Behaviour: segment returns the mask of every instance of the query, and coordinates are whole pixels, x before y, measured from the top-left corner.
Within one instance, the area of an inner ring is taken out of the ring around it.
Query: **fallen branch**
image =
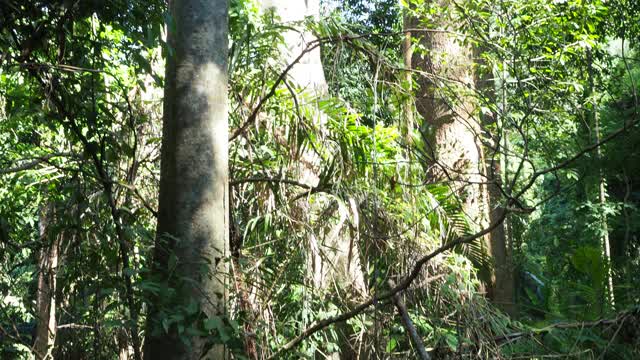
[[[519,332],[501,335],[494,338],[494,341],[499,344],[505,342],[513,341],[523,337],[541,335],[545,334],[557,329],[580,329],[621,324],[630,318],[635,318],[636,320],[640,320],[640,307],[632,310],[626,311],[619,314],[614,319],[600,319],[596,321],[568,323],[558,323],[550,325],[540,329],[535,329],[531,331]]]

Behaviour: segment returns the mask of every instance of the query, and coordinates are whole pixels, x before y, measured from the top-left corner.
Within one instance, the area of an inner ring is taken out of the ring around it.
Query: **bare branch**
[[[316,187],[293,180],[276,178],[260,177],[254,177],[252,178],[248,178],[233,180],[229,182],[229,186],[236,186],[245,183],[267,182],[274,183],[281,183],[300,187],[311,190],[316,188]]]
[[[430,360],[431,358],[427,352],[425,346],[412,321],[409,315],[406,307],[404,303],[401,298],[399,292],[393,295],[392,300],[398,311],[401,316],[402,323],[410,337],[416,348],[416,352],[419,359],[424,360]],[[395,285],[392,280],[388,281],[390,287],[394,287]]]
[[[70,153],[53,153],[49,154],[43,156],[32,158],[35,159],[29,162],[12,168],[4,169],[0,169],[0,175],[5,175],[19,172],[23,171],[30,170],[38,166],[39,164],[48,162],[51,159],[57,157],[68,157],[74,155]]]

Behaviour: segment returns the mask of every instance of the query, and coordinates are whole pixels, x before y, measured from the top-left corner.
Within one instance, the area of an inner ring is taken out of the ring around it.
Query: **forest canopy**
[[[0,0],[0,359],[471,359],[640,359],[640,2],[629,0],[169,0]]]

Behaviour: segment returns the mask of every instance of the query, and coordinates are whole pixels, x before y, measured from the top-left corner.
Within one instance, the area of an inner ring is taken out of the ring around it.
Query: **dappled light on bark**
[[[640,5],[633,1],[461,0],[227,0],[33,1],[4,0],[0,2],[0,359],[407,359],[640,358],[637,273],[640,269],[640,154],[639,149]]]

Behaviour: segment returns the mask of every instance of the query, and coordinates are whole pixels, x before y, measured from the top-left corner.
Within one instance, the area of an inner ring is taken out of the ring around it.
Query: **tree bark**
[[[171,17],[168,26],[168,43],[170,48],[167,60],[164,107],[162,155],[157,235],[155,253],[154,274],[176,292],[170,299],[155,298],[150,304],[145,347],[145,359],[221,359],[225,357],[225,347],[216,345],[209,349],[204,338],[192,337],[190,346],[185,344],[177,326],[173,324],[167,333],[162,327],[163,311],[176,311],[197,304],[201,312],[199,318],[219,317],[225,314],[227,267],[224,260],[228,251],[228,134],[227,73],[228,41],[228,0],[172,0],[169,6]]]
[[[497,226],[493,229],[485,240],[488,252],[491,257],[492,267],[488,276],[488,296],[500,309],[512,316],[516,314],[515,292],[515,271],[512,252],[507,240],[504,221]],[[492,132],[484,130],[484,160],[483,173],[486,183],[484,189],[489,221],[493,224],[498,219],[503,217],[505,210],[501,203],[503,186],[501,160],[504,152],[501,148],[501,144],[503,124],[499,120],[499,116],[496,112],[490,111],[480,115],[483,129],[496,129]],[[483,46],[476,48],[476,62],[480,65],[485,65],[478,68],[476,87],[488,105],[496,103],[496,92],[499,91],[494,80],[493,68],[486,68],[486,64],[482,57]]]
[[[410,30],[412,26],[411,16],[408,9],[405,9],[403,16],[403,26],[404,34],[402,44],[402,49],[404,65],[406,71],[404,73],[404,79],[409,95],[403,105],[404,118],[404,122],[401,127],[406,146],[409,147],[412,143],[412,134],[414,127],[414,102],[412,98],[413,87],[412,64],[413,59],[412,34]],[[410,150],[406,152],[410,157]]]
[[[53,359],[52,351],[54,346],[57,331],[56,310],[56,275],[58,262],[59,240],[58,234],[52,234],[50,227],[55,212],[53,206],[50,202],[41,209],[39,225],[40,239],[42,246],[39,256],[38,263],[38,281],[36,301],[37,313],[38,318],[37,321],[36,334],[34,348],[36,359],[41,360],[49,360]]]
[[[312,287],[336,296],[335,287],[351,295],[353,299],[366,296],[367,288],[360,260],[359,231],[347,232],[346,225],[349,219],[356,229],[359,227],[359,211],[355,200],[351,199],[344,203],[335,201],[321,193],[312,195],[316,198],[310,203],[306,197],[296,201],[297,215],[301,223],[311,224],[311,230],[308,235],[307,266]],[[327,95],[328,87],[324,74],[319,46],[304,56],[289,72],[289,79],[308,96],[300,96],[302,106],[306,106],[313,117],[312,123],[318,126],[321,136],[325,135],[323,128],[327,121],[326,115],[318,108],[316,103],[303,103],[307,99],[318,99]],[[318,20],[320,16],[320,0],[263,0],[261,5],[264,11],[271,10],[285,23],[299,22],[308,17]],[[322,158],[311,147],[300,153],[293,161],[292,170],[300,183],[308,184],[315,187],[319,184],[322,167]],[[285,42],[282,51],[282,59],[285,65],[292,64],[316,37],[311,32],[304,29],[297,29],[297,31],[288,31],[283,34]],[[330,359],[351,358],[353,345],[349,335],[350,329],[341,328],[336,330],[340,337],[341,351],[327,355]],[[332,220],[337,214],[337,221]]]
[[[429,174],[435,180],[447,183],[458,197],[462,210],[470,221],[474,230],[485,227],[503,216],[504,209],[500,207],[501,191],[501,176],[499,146],[499,137],[489,133],[487,141],[491,146],[485,150],[482,140],[482,125],[490,125],[496,122],[495,115],[488,115],[481,121],[477,114],[477,102],[472,94],[478,89],[490,95],[489,101],[494,100],[490,71],[480,78],[474,69],[474,50],[458,36],[446,31],[439,30],[414,34],[427,51],[426,54],[415,53],[412,60],[413,67],[423,72],[417,81],[416,108],[425,121],[422,130],[425,134],[432,161]],[[513,314],[515,286],[513,272],[507,247],[504,225],[500,224],[484,240],[487,254],[491,257],[492,268],[483,276],[489,298],[505,312]],[[437,29],[449,29],[451,20],[442,15],[431,24]],[[454,4],[447,0],[430,1],[430,5],[453,8]],[[421,26],[418,19],[407,19],[410,28]]]
[[[480,184],[483,180],[480,172],[482,155],[482,149],[479,141],[480,125],[473,115],[475,104],[472,98],[467,94],[474,89],[474,79],[472,49],[456,36],[444,31],[415,33],[421,45],[427,50],[427,54],[416,52],[413,56],[413,67],[424,73],[417,79],[416,108],[424,120],[422,131],[427,134],[426,138],[433,165],[429,175],[435,180],[447,183],[458,197],[461,207],[473,226],[477,228],[487,224],[483,211],[483,198]],[[432,25],[439,29],[448,28],[447,19],[443,16]],[[448,0],[430,1],[434,5],[454,7]],[[410,19],[412,27],[420,27],[419,19]]]

